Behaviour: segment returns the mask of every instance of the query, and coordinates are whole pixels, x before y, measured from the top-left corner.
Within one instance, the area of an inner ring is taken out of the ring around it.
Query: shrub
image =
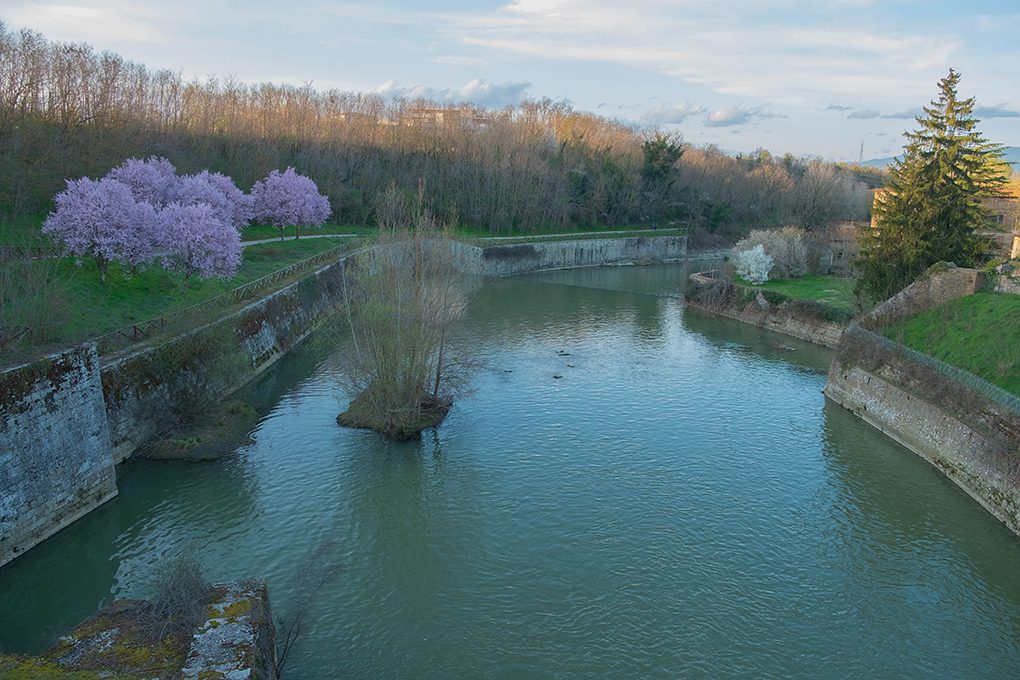
[[[750,248],[741,250],[735,250],[734,257],[737,274],[742,278],[753,284],[759,284],[767,282],[774,265],[774,260],[770,255],[766,254],[763,246],[759,244]]]
[[[140,616],[144,631],[152,640],[161,640],[169,634],[189,634],[205,621],[205,607],[211,597],[212,588],[203,576],[200,565],[194,557],[183,556],[163,565],[158,573],[153,594],[142,606]]]
[[[738,242],[734,248],[734,259],[741,252],[749,251],[760,245],[766,255],[772,258],[774,265],[770,272],[771,278],[776,279],[792,278],[804,275],[808,272],[808,253],[803,230],[793,227],[787,227],[776,230],[754,230],[745,238]]]

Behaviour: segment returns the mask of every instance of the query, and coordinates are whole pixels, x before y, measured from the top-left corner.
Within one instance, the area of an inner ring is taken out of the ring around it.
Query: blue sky
[[[688,141],[742,152],[762,146],[776,152],[856,160],[863,140],[865,159],[898,153],[902,132],[913,127],[912,115],[934,96],[938,79],[952,67],[962,72],[961,95],[977,97],[982,130],[991,140],[1020,147],[1020,0],[617,0],[390,1],[380,2],[169,0],[1,0],[0,18],[12,28],[29,27],[52,39],[84,41],[156,68],[168,68],[189,77],[232,76],[247,82],[273,81],[396,95],[404,93],[499,107],[526,97],[570,100],[574,107],[631,123],[679,130]]]

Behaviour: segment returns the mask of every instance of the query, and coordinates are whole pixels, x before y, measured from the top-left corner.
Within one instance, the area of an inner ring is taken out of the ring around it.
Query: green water
[[[1012,677],[1020,665],[1020,542],[932,467],[821,396],[830,353],[782,336],[687,311],[675,296],[681,274],[678,266],[571,271],[486,283],[478,292],[455,344],[472,349],[485,366],[443,425],[417,443],[394,445],[371,433],[340,429],[333,420],[347,399],[336,385],[336,359],[312,342],[250,390],[265,415],[235,456],[198,464],[132,462],[122,466],[119,497],[0,571],[0,649],[31,653],[114,597],[145,596],[159,563],[188,549],[194,552],[211,578],[268,577],[275,608],[284,610],[309,553],[327,542],[344,570],[320,595],[286,674],[290,680],[324,678]]]

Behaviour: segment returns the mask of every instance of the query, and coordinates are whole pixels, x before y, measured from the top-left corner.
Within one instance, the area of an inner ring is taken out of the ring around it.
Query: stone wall
[[[995,291],[1000,293],[1020,295],[1020,278],[1016,278],[1011,276],[999,276],[996,282]]]
[[[115,462],[123,461],[142,444],[180,422],[200,413],[205,405],[237,390],[284,355],[310,333],[317,321],[333,307],[340,291],[342,273],[345,262],[341,261],[322,268],[305,278],[267,296],[214,323],[173,339],[157,347],[147,348],[125,356],[104,360],[102,368],[102,380]]]
[[[78,680],[97,678],[169,678],[184,680],[273,680],[277,679],[275,631],[266,583],[259,578],[213,585],[204,596],[195,592],[196,600],[175,602],[179,615],[186,615],[191,605],[205,612],[198,620],[204,622],[193,628],[195,621],[154,619],[146,601],[116,600],[95,613],[58,641],[40,657],[17,657],[0,655],[0,678],[65,678]]]
[[[111,454],[111,444],[100,382],[99,366],[94,344],[89,344],[0,374],[0,566],[116,495],[116,479]]]
[[[719,315],[831,348],[836,348],[846,325],[840,323],[826,320],[809,311],[791,302],[776,304],[769,303],[760,294],[747,303],[732,302],[717,306],[707,306],[688,300],[687,305],[704,312]]]
[[[940,306],[950,301],[975,293],[985,285],[985,274],[975,269],[950,267],[925,274],[912,284],[875,308],[872,312],[861,319],[861,325],[872,329],[884,327],[911,316]]]
[[[603,239],[582,239],[569,241],[541,242],[488,246],[481,248],[475,258],[466,257],[464,262],[470,262],[477,272],[486,276],[501,277],[535,271],[605,265],[606,264],[678,261],[686,256],[686,236],[664,236],[660,237],[638,237]]]
[[[825,395],[901,443],[934,465],[1016,533],[1020,534],[1020,413],[970,388],[897,350],[881,338],[863,329],[851,328],[846,333],[830,369]]]
[[[985,276],[974,269],[949,268],[927,274],[848,328],[838,346],[824,394],[928,460],[1015,532],[1020,534],[1020,399],[968,373],[886,339],[879,333],[886,326],[983,289]]]

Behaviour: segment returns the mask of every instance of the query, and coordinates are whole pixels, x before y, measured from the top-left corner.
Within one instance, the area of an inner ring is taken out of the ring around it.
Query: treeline
[[[229,175],[245,190],[271,169],[290,166],[313,178],[334,208],[333,220],[358,224],[374,224],[377,205],[391,185],[412,194],[423,181],[432,212],[466,226],[496,231],[632,224],[683,224],[715,232],[791,223],[811,228],[834,219],[863,218],[867,211],[867,187],[851,171],[829,164],[761,153],[735,158],[712,148],[694,148],[669,135],[642,132],[630,126],[573,110],[565,103],[542,100],[494,111],[471,106],[440,106],[427,101],[385,100],[377,96],[272,84],[247,85],[232,80],[185,81],[177,72],[151,69],[89,46],[49,41],[33,31],[13,32],[0,22],[0,218],[47,213],[66,178],[103,175],[127,157],[166,156],[185,174],[205,169]]]

